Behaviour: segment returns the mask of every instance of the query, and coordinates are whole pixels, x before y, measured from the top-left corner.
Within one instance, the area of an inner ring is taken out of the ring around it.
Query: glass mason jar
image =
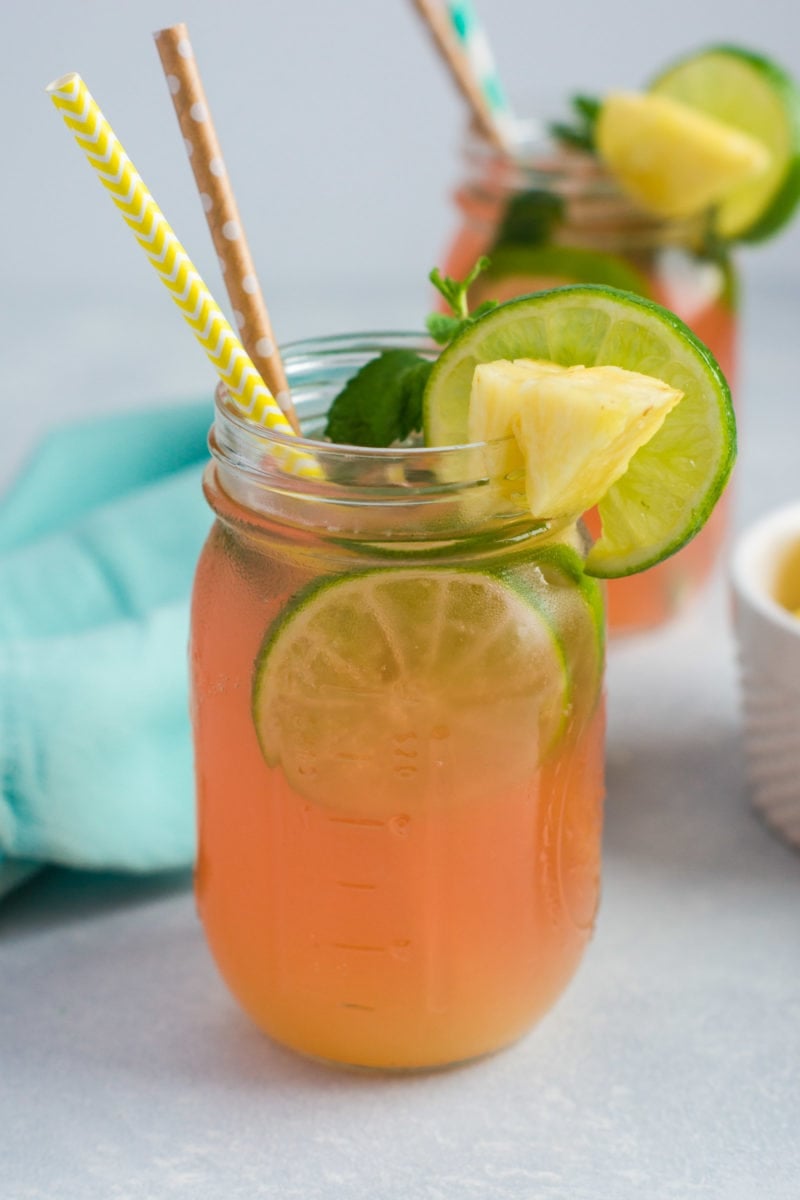
[[[582,574],[583,540],[576,529],[556,531],[535,520],[491,473],[492,447],[363,449],[307,440],[325,479],[299,479],[285,474],[271,453],[282,437],[248,425],[218,398],[204,490],[217,517],[198,565],[193,601],[192,700],[199,816],[197,903],[219,971],[246,1011],[273,1038],[308,1055],[361,1066],[406,1070],[467,1060],[512,1042],[542,1015],[569,982],[590,936],[598,900],[603,779],[603,608],[597,585]],[[287,373],[306,436],[320,438],[328,405],[348,377],[383,348],[431,346],[415,336],[368,335],[297,343],[286,351]]]
[[[645,214],[626,199],[592,156],[556,147],[530,127],[520,139],[517,154],[505,157],[476,134],[469,135],[464,145],[464,176],[454,195],[459,224],[444,259],[444,271],[455,278],[465,278],[480,255],[488,255],[492,263],[470,291],[471,306],[490,298],[503,301],[529,292],[576,282],[605,284],[645,295],[677,314],[710,349],[733,387],[737,332],[737,278],[728,253],[707,235],[707,220],[668,221]],[[608,583],[608,618],[611,632],[649,628],[669,618],[701,587],[718,557],[727,527],[728,499],[724,497],[700,534],[679,553],[643,574]]]

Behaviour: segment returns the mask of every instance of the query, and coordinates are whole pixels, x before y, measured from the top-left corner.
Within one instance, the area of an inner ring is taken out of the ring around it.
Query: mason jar
[[[363,335],[298,343],[286,349],[285,364],[309,452],[321,468],[319,479],[287,475],[274,452],[286,438],[248,424],[217,397],[204,490],[216,518],[199,563],[194,590],[191,664],[199,830],[197,900],[207,939],[221,974],[243,1008],[271,1037],[309,1056],[366,1067],[400,1070],[436,1066],[477,1057],[513,1041],[541,1017],[566,987],[590,938],[598,901],[603,780],[603,608],[597,586],[582,573],[582,531],[552,528],[515,505],[493,474],[493,446],[368,449],[320,441],[330,401],[353,373],[382,350],[399,347],[433,353],[420,336]]]
[[[443,271],[463,280],[481,255],[489,256],[490,266],[477,280],[469,293],[472,308],[485,299],[507,300],[526,293],[577,282],[602,284],[642,294],[671,310],[709,347],[733,387],[737,344],[737,276],[728,252],[710,235],[708,217],[677,221],[654,218],[632,205],[593,156],[557,146],[532,125],[522,125],[514,155],[504,155],[475,133],[468,134],[463,147],[462,178],[453,195],[457,214],[456,230],[444,256]],[[680,553],[640,575],[608,583],[608,618],[611,631],[628,631],[656,626],[677,612],[701,587],[719,557],[728,524],[728,502],[724,497],[703,529]]]

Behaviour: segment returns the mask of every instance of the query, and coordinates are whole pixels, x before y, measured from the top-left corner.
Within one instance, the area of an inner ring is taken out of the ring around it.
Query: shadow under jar
[[[197,897],[206,935],[221,974],[244,1009],[273,1038],[307,1055],[365,1067],[401,1070],[438,1066],[484,1055],[516,1039],[550,1007],[572,977],[591,934],[599,895],[603,778],[603,611],[599,590],[582,572],[582,539],[576,529],[556,532],[515,505],[492,474],[492,447],[365,449],[307,440],[325,478],[300,480],[284,473],[273,454],[281,436],[247,425],[218,397],[204,490],[216,517],[197,569],[193,600],[191,660],[199,830]],[[365,335],[294,344],[285,351],[288,377],[306,436],[320,438],[328,406],[347,378],[382,349],[404,346],[429,352],[416,336]]]
[[[515,155],[504,156],[477,135],[469,134],[463,149],[463,180],[453,195],[460,223],[444,257],[444,272],[463,280],[481,255],[488,255],[492,264],[470,289],[471,308],[489,298],[504,301],[532,292],[573,283],[594,283],[631,291],[649,298],[676,313],[712,351],[733,389],[737,346],[737,276],[728,252],[708,235],[708,218],[672,222],[647,215],[627,200],[593,156],[557,146],[532,125],[523,129]],[[697,594],[718,560],[728,526],[729,496],[722,499],[702,531],[682,551],[643,574],[608,583],[608,617],[611,633],[651,628],[667,620]]]

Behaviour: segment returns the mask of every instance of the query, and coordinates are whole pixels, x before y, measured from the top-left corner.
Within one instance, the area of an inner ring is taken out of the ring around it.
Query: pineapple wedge
[[[561,367],[556,364],[525,360],[499,361],[477,365],[473,378],[469,415],[469,438],[480,441],[509,438],[505,459],[511,471],[524,470],[527,502],[533,515],[545,519],[576,518],[596,504],[625,472],[635,452],[654,436],[684,393],[655,378],[613,366]]]
[[[686,218],[703,212],[741,185],[762,175],[770,166],[771,154],[763,143],[715,118],[667,96],[622,92],[608,94],[604,101],[596,125],[596,146],[599,154],[626,193],[648,211],[666,218]]]
[[[468,441],[476,443],[492,443],[491,472],[495,478],[506,477],[513,481],[522,478],[525,472],[525,457],[513,433],[513,425],[519,409],[518,391],[515,385],[531,382],[545,376],[562,373],[566,368],[549,361],[529,360],[503,361],[506,385],[492,389],[491,400],[475,404],[471,400],[468,417]]]

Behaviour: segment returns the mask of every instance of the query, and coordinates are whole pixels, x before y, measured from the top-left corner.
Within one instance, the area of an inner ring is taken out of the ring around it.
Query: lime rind
[[[800,89],[781,67],[759,54],[732,45],[717,45],[683,58],[662,72],[650,85],[649,91],[669,96],[717,118],[762,142],[772,154],[773,164],[760,179],[741,186],[717,208],[715,223],[717,233],[726,239],[756,242],[772,236],[790,220],[800,201]]]
[[[586,573],[607,578],[633,574],[670,556],[693,537],[710,514],[727,481],[736,455],[735,420],[728,386],[712,354],[678,317],[653,302],[615,289],[589,284],[551,290],[511,301],[485,315],[456,338],[435,363],[423,399],[425,438],[428,445],[458,444],[466,439],[472,375],[478,363],[521,358],[548,359],[562,365],[613,365],[659,378],[684,392],[684,398],[667,417],[658,433],[632,457],[627,473],[612,487],[598,506],[604,531],[588,555]]]
[[[664,325],[680,338],[685,354],[662,366],[654,349],[649,370],[638,368],[683,391],[683,398],[652,439],[635,453],[624,475],[613,485],[597,506],[604,532],[587,556],[586,572],[599,577],[613,578],[637,573],[675,554],[699,532],[710,516],[730,477],[737,453],[736,422],[728,383],[710,351],[676,315],[661,309]],[[647,347],[640,342],[638,349],[647,357]]]

